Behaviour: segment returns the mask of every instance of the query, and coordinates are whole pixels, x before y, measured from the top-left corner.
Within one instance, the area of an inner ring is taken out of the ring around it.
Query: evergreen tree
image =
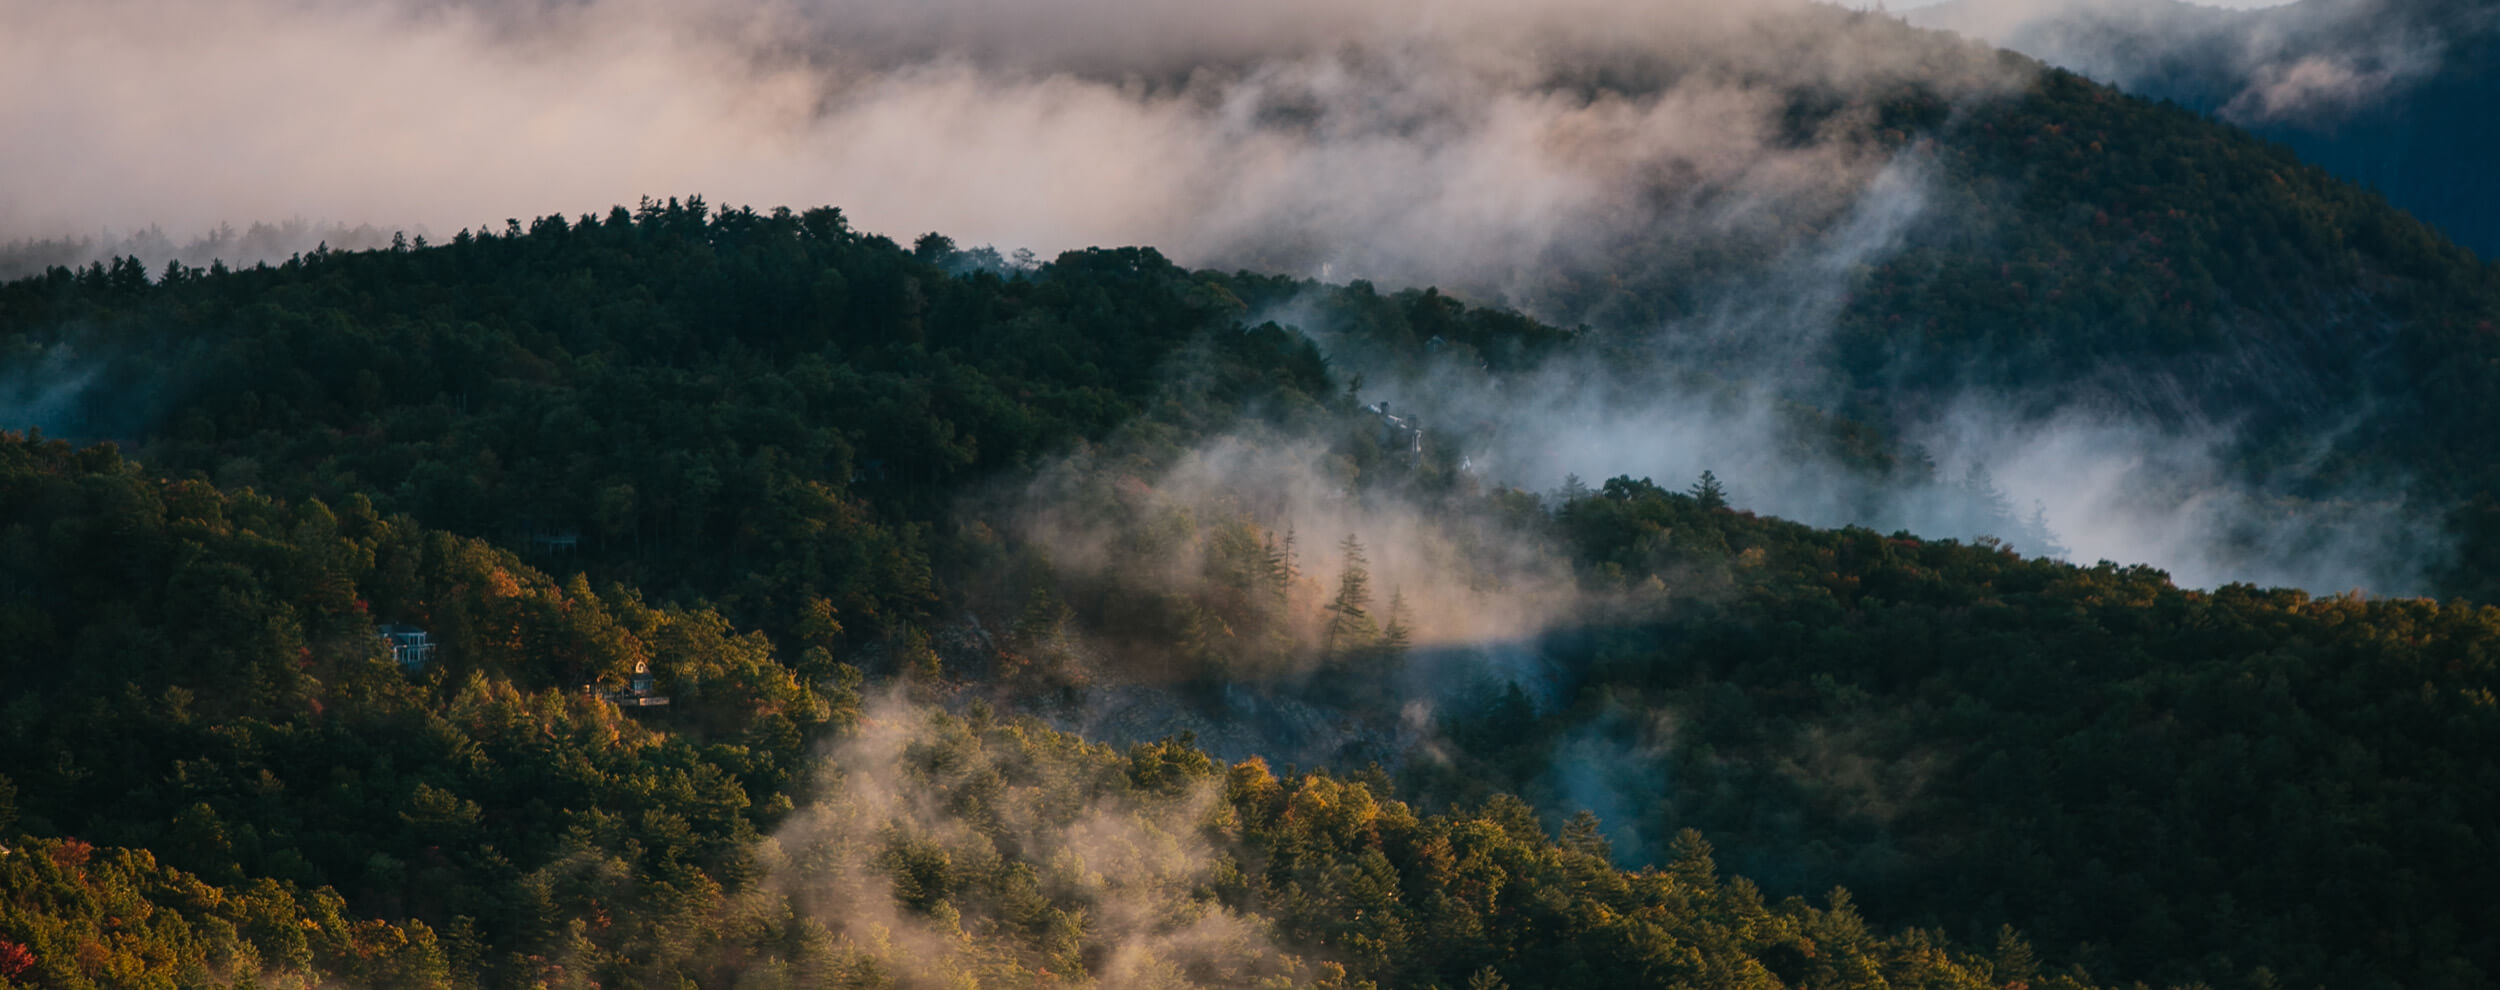
[[[1265,534],[1258,561],[1258,592],[1266,599],[1258,605],[1279,612],[1289,598],[1294,566],[1289,543],[1280,544],[1275,534],[1271,531]]]
[[[1386,624],[1381,634],[1381,645],[1384,658],[1394,663],[1403,660],[1412,642],[1411,614],[1401,591],[1393,591],[1387,614]]]
[[[1223,619],[1205,607],[1193,603],[1185,606],[1179,640],[1179,645],[1192,673],[1199,677],[1219,682],[1228,675],[1233,665],[1230,646],[1235,637],[1233,631]]]
[[[1371,601],[1367,563],[1362,546],[1356,536],[1349,534],[1338,546],[1344,562],[1339,574],[1337,594],[1324,607],[1331,615],[1323,637],[1322,652],[1324,657],[1333,658],[1364,649],[1379,639],[1379,629],[1368,611]]]
[[[1559,843],[1566,849],[1596,858],[1602,861],[1612,861],[1612,845],[1604,835],[1601,821],[1593,812],[1583,809],[1566,822]]]
[[[2019,532],[2023,525],[2015,516],[2011,500],[1994,483],[1991,475],[1983,464],[1973,462],[1960,487],[1970,503],[1977,522],[1972,527],[1974,535],[1994,535]]]
[[[1010,632],[1010,643],[1018,649],[1030,652],[1055,648],[1059,643],[1064,625],[1070,613],[1051,590],[1047,573],[1038,573],[1031,579],[1026,602]]]
[[[2063,559],[2072,551],[2059,542],[2046,517],[2044,505],[2035,500],[2034,510],[2022,527],[2020,539],[2021,548],[2032,556]]]
[[[1996,980],[2008,985],[2026,983],[2038,977],[2039,966],[2032,948],[2011,925],[2001,926],[1996,938],[1992,962]]]
[[[1716,510],[1727,507],[1726,492],[1712,471],[1704,470],[1699,480],[1689,491],[1705,510]]]

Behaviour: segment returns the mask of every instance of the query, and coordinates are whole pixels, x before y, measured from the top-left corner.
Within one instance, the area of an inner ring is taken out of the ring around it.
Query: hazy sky
[[[2257,9],[2284,5],[2295,0],[2196,0],[2197,5],[2228,9]],[[1883,5],[1890,9],[1903,10],[1935,5],[1948,0],[1900,0],[1900,2],[1888,2]],[[1842,5],[1868,9],[1875,5],[1874,0],[1849,0]]]
[[[1213,224],[1246,222],[1238,208],[1355,168],[1399,168],[1401,148],[1439,158],[1430,142],[1346,133],[1328,160],[1293,154],[1239,116],[1279,90],[1299,87],[1327,100],[1383,76],[1378,66],[1329,65],[1328,43],[1369,37],[1389,56],[1427,62],[1374,118],[1473,99],[1539,42],[1579,30],[1667,48],[1692,32],[1663,26],[1743,20],[1747,8],[1785,5],[1731,0],[1564,0],[1518,8],[1485,0],[1290,1],[1214,8],[1171,0],[1055,0],[1006,6],[969,0],[744,0],[485,3],[472,0],[0,0],[0,170],[0,241],[163,226],[179,240],[219,224],[294,218],[430,230],[434,233],[553,211],[590,211],[645,195],[702,192],[718,203],[843,204],[861,223],[902,235],[940,227],[964,240],[1041,249],[1148,241],[1186,252],[1199,232],[1168,223],[1179,213],[1211,212]],[[1478,135],[1511,127],[1511,162],[1478,159],[1462,205],[1506,213],[1517,227],[1588,191],[1574,181],[1501,182],[1559,137],[1548,95],[1484,102]],[[1141,92],[1116,80],[1261,57],[1269,68],[1190,89]],[[1707,92],[1667,107],[1684,118],[1678,132],[1748,126],[1744,110]],[[1447,48],[1457,59],[1418,54],[1414,38],[1470,34],[1520,38],[1518,56],[1495,45]],[[1871,54],[1835,43],[1799,71],[1863,69]],[[1309,194],[1311,218],[1363,205]],[[1230,188],[1182,181],[1189,174],[1248,182]],[[1611,125],[1584,112],[1577,130]]]

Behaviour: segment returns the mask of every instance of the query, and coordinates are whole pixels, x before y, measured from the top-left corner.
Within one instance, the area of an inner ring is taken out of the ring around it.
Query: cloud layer
[[[587,212],[650,194],[696,192],[725,203],[841,204],[869,230],[944,230],[964,242],[1054,249],[1148,242],[1195,263],[1255,263],[1413,281],[1481,281],[1612,224],[1666,220],[1658,196],[1721,200],[1723,225],[1761,196],[1823,196],[1866,175],[1866,161],[1772,133],[1780,87],[1811,82],[1847,87],[1914,74],[1989,86],[1984,59],[1959,67],[1847,29],[1847,19],[1786,17],[1788,5],[1583,1],[1528,7],[1458,0],[1264,4],[1213,11],[1165,0],[1079,0],[1015,5],[717,0],[692,6],[625,0],[524,4],[319,0],[105,1],[72,5],[0,0],[11,30],[0,48],[0,239],[60,237],[163,226],[179,241],[222,223],[305,217],[434,233],[548,212]],[[1677,78],[1640,78],[1670,64]]]
[[[2368,111],[2440,69],[2453,33],[2469,21],[2487,29],[2494,22],[2487,13],[2460,19],[2424,5],[2378,0],[2310,0],[2254,11],[2164,0],[1957,0],[1910,12],[1911,22],[1958,31],[2136,91],[2175,97],[2243,125],[2283,124],[2328,131],[2353,116]]]

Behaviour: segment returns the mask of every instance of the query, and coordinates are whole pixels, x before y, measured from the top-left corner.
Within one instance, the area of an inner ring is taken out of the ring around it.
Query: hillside
[[[2477,167],[2496,153],[2485,117],[2500,84],[2491,69],[2500,53],[2500,23],[2481,5],[2434,0],[2310,0],[2259,10],[2235,11],[2175,2],[2034,4],[1981,0],[1954,0],[1908,12],[1910,22],[1983,39],[2141,94],[2220,116],[2290,149],[2346,180],[2368,186],[2487,259],[2500,256],[2500,203]]]
[[[1968,390],[2012,394],[2027,412],[2077,405],[2128,408],[2158,423],[2233,422],[2245,471],[2264,476],[2307,454],[2321,466],[2290,479],[2319,491],[2358,478],[2406,471],[2418,480],[2484,478],[2491,452],[2459,426],[2478,421],[2488,322],[2500,313],[2500,272],[2370,194],[2243,132],[2051,70],[2020,96],[1966,111],[1916,90],[1879,104],[1893,135],[1932,135],[1925,221],[1904,229],[1894,251],[1867,258],[1834,309],[1828,342],[1802,341],[1843,391],[1807,394],[1874,423],[1909,423]],[[1530,307],[1576,311],[1600,326],[1684,326],[1717,302],[1684,282],[1695,273],[1655,262],[1665,254],[1635,242],[1582,279],[1608,288]],[[1704,347],[1746,347],[1747,334],[1714,344],[1703,319]],[[2452,394],[2449,378],[2478,378]]]
[[[2487,776],[2489,610],[2175,589],[2159,573],[2019,560],[2001,549],[1779,525],[1627,479],[1542,500],[1461,471],[1464,430],[1418,459],[1399,454],[1303,334],[1240,319],[1276,295],[1320,292],[1346,336],[1421,354],[1423,335],[1482,353],[1488,372],[1569,351],[1576,335],[1435,296],[1183,271],[1142,250],[1073,254],[1027,273],[926,238],[915,251],[847,230],[836,214],[760,215],[683,205],[404,252],[322,255],[266,270],[23,281],[0,298],[76,323],[82,351],[121,334],[126,349],[61,416],[104,416],[141,383],[165,396],[144,470],[108,451],[22,444],[13,677],[90,706],[30,701],[11,778],[31,830],[150,850],[211,881],[335,886],[359,909],[444,930],[472,918],[498,980],[528,972],[564,916],[521,922],[529,880],[591,842],[633,889],[737,890],[752,848],[806,798],[810,745],[864,719],[845,660],[935,693],[1083,721],[1134,682],[1220,725],[1245,692],[1357,727],[1348,747],[1276,727],[1228,743],[1401,769],[1368,785],[1435,808],[1476,809],[1515,789],[1554,817],[1597,806],[1627,862],[1666,863],[1675,829],[1697,826],[1778,894],[1849,884],[1890,917],[1984,943],[2004,924],[2039,936],[2041,959],[2131,978],[2348,984],[2377,973],[2424,985],[2492,966],[2474,919],[2443,910],[2476,883]],[[636,910],[598,944],[606,966],[678,965],[687,916]],[[569,686],[623,677],[643,657],[676,700],[658,732]],[[371,659],[375,621],[414,622],[444,638],[444,669],[416,682]],[[1372,979],[1413,963],[1326,939],[1288,945]],[[372,794],[278,785],[390,756]],[[2165,836],[2140,845],[2068,816],[2085,807]],[[2244,842],[2232,809],[2265,803],[2270,846]],[[201,733],[238,747],[235,766],[193,765]],[[1298,502],[1299,485],[1350,486],[1360,503]],[[1492,663],[1489,636],[1524,645],[1536,668]],[[1993,878],[2022,862],[2027,884],[2094,893],[2047,898]],[[1419,700],[1436,713],[1421,737],[1390,731]],[[2336,933],[2335,913],[2365,911],[2392,927]],[[514,551],[423,529],[429,519],[510,543]],[[201,783],[137,788],[119,768]],[[1096,727],[1139,741],[1158,730],[1117,718]],[[592,579],[542,578],[513,553]],[[1373,585],[1347,587],[1368,542]],[[2324,882],[2349,900],[2281,895]],[[1297,914],[1309,934],[1352,915]],[[205,477],[285,495],[219,493]],[[2045,765],[2071,793],[2026,784]],[[598,263],[643,289],[602,288]]]
[[[789,671],[710,612],[646,607],[630,590],[558,583],[485,545],[375,516],[359,497],[336,510],[150,478],[113,450],[0,439],[0,507],[12,589],[0,670],[17,689],[0,743],[0,824],[30,832],[0,850],[0,985],[33,987],[356,984],[377,987],[700,985],[785,986],[1003,985],[1585,985],[1885,980],[1977,988],[1994,972],[2029,977],[2028,947],[2008,936],[1987,956],[1949,949],[1923,933],[1874,934],[1838,892],[1820,909],[1719,874],[1706,841],[1687,833],[1659,869],[1616,870],[1592,821],[1550,837],[1515,798],[1430,815],[1324,772],[1278,775],[1256,760],[1226,766],[1179,741],[1110,749],[974,706],[960,718],[893,696],[863,702],[855,669]],[[611,680],[647,661],[674,705],[635,714],[571,689],[577,679]],[[422,623],[441,637],[437,663],[405,672],[372,633],[377,616]],[[155,852],[104,850],[62,835],[90,836]]]
[[[250,264],[122,259],[1,283],[0,445],[0,985],[768,986],[2486,986],[2500,970],[2494,880],[2500,557],[2500,272],[2374,194],[2219,121],[1874,16],[1814,8],[1772,37],[1888,56],[1823,77],[1744,52],[1595,44],[1609,59],[1506,86],[1605,115],[1683,107],[1695,77],[1767,125],[1730,174],[1636,162],[1588,229],[1431,288],[1188,267],[1147,246],[1031,254],[867,232],[838,208],[761,211],[680,198]],[[2087,486],[2095,504],[2206,570],[2191,583],[2144,563],[2053,559],[2116,524],[2023,501]],[[2314,594],[2236,580],[2288,559],[2311,575],[2398,574],[2452,599]],[[1255,128],[1327,134],[1342,104],[1255,104]],[[1480,229],[1366,256],[1411,277]],[[1476,117],[1429,101],[1379,128],[1445,134]],[[1233,250],[1284,260],[1322,240],[1266,228]],[[1813,174],[1802,192],[1751,188],[1755,169]],[[1358,83],[1414,65],[1345,54]],[[383,630],[423,632],[434,653],[399,657]],[[2081,416],[2109,450],[2065,452]],[[1206,72],[1257,79],[1256,52]]]

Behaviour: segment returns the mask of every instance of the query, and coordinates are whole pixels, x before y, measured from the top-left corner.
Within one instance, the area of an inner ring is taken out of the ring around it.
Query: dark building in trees
[[[1373,413],[1379,418],[1382,426],[1382,445],[1386,449],[1406,452],[1412,462],[1420,462],[1423,454],[1424,433],[1419,423],[1412,419],[1391,414],[1388,401],[1383,401],[1366,407],[1366,411]]]
[[[601,692],[595,682],[583,684],[583,692],[626,708],[666,707],[671,704],[671,697],[656,693],[656,684],[647,661],[637,661],[634,671],[625,690]]]
[[[410,626],[396,624],[377,626],[377,632],[390,649],[394,660],[404,671],[418,674],[431,665],[436,647],[425,630]]]

